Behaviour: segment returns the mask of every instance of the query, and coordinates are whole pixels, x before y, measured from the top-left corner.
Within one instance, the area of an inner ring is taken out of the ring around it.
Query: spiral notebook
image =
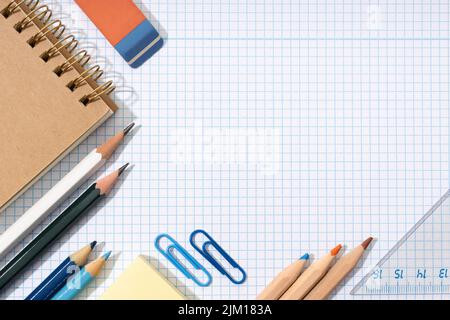
[[[0,199],[0,212],[5,208],[109,117],[118,108],[108,96],[114,89],[112,82],[98,83],[103,73],[99,66],[90,66],[90,57],[87,51],[79,49],[79,44],[73,35],[66,34],[62,21],[52,19],[52,13],[48,6],[37,0],[20,1],[0,0],[0,88],[1,93],[0,106]]]

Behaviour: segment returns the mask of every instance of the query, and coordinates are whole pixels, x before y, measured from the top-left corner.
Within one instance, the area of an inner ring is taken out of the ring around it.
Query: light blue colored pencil
[[[105,263],[108,259],[111,253],[111,250],[102,256],[98,258],[92,262],[88,264],[77,273],[71,278],[67,281],[66,285],[62,288],[53,296],[51,300],[70,300],[77,296],[100,272]]]
[[[94,241],[68,257],[30,294],[24,300],[50,300],[53,296],[56,293],[62,288],[64,287],[66,283],[70,276],[74,274],[81,268],[85,265],[90,254],[95,246],[97,242]]]

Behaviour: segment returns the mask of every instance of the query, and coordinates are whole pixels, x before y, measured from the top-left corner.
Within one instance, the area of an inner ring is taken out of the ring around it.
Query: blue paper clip
[[[247,275],[243,268],[234,260],[231,257],[206,231],[202,230],[196,230],[190,234],[190,242],[193,247],[206,259],[221,273],[227,277],[232,283],[237,284],[242,284],[246,279]],[[209,245],[216,249],[229,264],[233,267],[239,270],[242,276],[239,280],[234,279],[225,269],[208,251]],[[195,237],[199,234],[203,234],[208,240],[204,242],[201,249],[195,242]]]
[[[191,255],[176,241],[168,234],[160,234],[155,240],[155,246],[158,251],[162,254],[181,272],[189,279],[193,280],[196,284],[202,287],[206,287],[210,285],[212,281],[212,277],[210,273]],[[206,282],[201,282],[194,274],[190,273],[187,269],[172,253],[176,249],[196,270],[200,270],[204,272],[207,277]],[[166,238],[171,244],[164,251],[160,246],[160,239]]]

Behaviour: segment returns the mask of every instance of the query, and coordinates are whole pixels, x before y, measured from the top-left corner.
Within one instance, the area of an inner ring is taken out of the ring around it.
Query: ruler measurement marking
[[[438,223],[442,226],[450,225],[445,219],[450,219],[449,200],[450,190],[447,191],[414,225],[381,259],[370,272],[363,277],[352,290],[351,294],[446,294],[450,293],[450,280],[448,276],[450,265],[450,244],[444,236],[445,230],[440,229],[442,234],[437,235],[440,242],[433,241],[435,234],[429,235],[434,230],[433,225]],[[431,217],[436,214],[437,221]],[[405,261],[405,266],[401,267],[403,261]],[[448,256],[442,256],[445,251]],[[436,265],[441,266],[436,269]]]

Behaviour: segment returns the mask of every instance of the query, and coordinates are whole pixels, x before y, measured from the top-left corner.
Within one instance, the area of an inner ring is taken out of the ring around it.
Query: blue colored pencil
[[[90,254],[95,246],[97,242],[94,241],[68,257],[31,293],[24,300],[50,300],[54,294],[58,292],[65,285],[68,278],[85,265]]]
[[[105,263],[108,259],[111,253],[111,250],[92,262],[88,264],[77,273],[73,277],[67,281],[66,285],[57,292],[50,300],[71,300],[83,290],[100,272]]]

